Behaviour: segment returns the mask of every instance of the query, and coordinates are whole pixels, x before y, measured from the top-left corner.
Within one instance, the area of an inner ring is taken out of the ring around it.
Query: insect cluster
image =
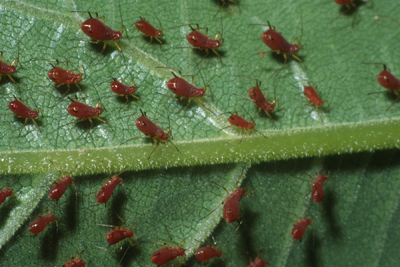
[[[51,104],[51,108],[59,108],[69,101],[66,112],[79,120],[62,122],[57,129],[87,120],[91,124],[89,129],[72,129],[68,131],[83,131],[86,140],[90,140],[97,126],[94,119],[109,126],[109,130],[117,132],[116,118],[107,118],[102,114],[108,110],[96,88],[105,82],[109,85],[110,91],[123,98],[123,103],[114,102],[123,110],[132,104],[136,105],[146,101],[146,97],[142,96],[150,88],[145,88],[144,83],[136,83],[133,77],[126,84],[121,78],[125,73],[116,73],[117,77],[106,77],[96,86],[86,74],[86,70],[94,66],[100,60],[110,58],[108,44],[112,41],[125,60],[123,45],[119,44],[120,39],[132,40],[123,34],[134,30],[122,26],[116,31],[106,25],[106,18],[102,17],[96,12],[78,11],[73,12],[90,17],[79,25],[83,33],[92,39],[78,41],[96,44],[103,42],[99,52],[89,63],[75,71],[70,70],[71,62],[61,56],[56,59],[32,59],[31,62],[44,60],[57,62],[46,74],[56,88],[63,88]],[[144,136],[151,138],[156,144],[152,150],[144,152],[144,158],[151,159],[160,143],[172,144],[178,153],[182,151],[174,144],[170,122],[170,117],[181,116],[183,111],[193,110],[194,102],[198,102],[207,112],[208,116],[216,117],[223,114],[217,114],[212,102],[214,98],[211,88],[217,89],[207,83],[200,70],[207,64],[219,64],[222,68],[225,55],[218,50],[224,45],[223,28],[214,38],[208,37],[208,28],[195,23],[171,27],[168,31],[173,35],[174,28],[186,27],[186,39],[191,48],[204,51],[194,63],[203,84],[199,87],[195,86],[195,76],[181,71],[174,66],[157,66],[171,73],[171,79],[163,82],[171,93],[162,95],[180,103],[164,113],[169,125],[164,129],[158,126],[158,118],[147,116],[148,111],[138,107],[127,115],[122,117],[136,116],[134,122],[137,129],[142,135],[120,140],[121,145]],[[40,115],[50,116],[41,112],[40,103],[37,110],[33,110],[24,102],[30,97],[29,92],[23,93],[19,85],[19,79],[14,79],[13,75],[17,70],[20,55],[9,65],[3,61],[3,52],[1,52],[0,75],[5,74],[16,88],[13,98],[7,105],[16,117],[24,119],[22,128],[19,132],[19,137],[23,138],[36,129],[23,131],[30,118],[40,133],[48,126],[40,122]],[[302,36],[293,43],[288,42],[270,21],[266,21],[267,30],[261,34],[261,41],[271,50],[259,52],[258,55],[263,56],[269,53],[283,54],[284,63],[274,74],[274,80],[280,78],[280,74],[292,56],[297,61],[304,62],[299,53],[302,49]],[[261,83],[262,77],[235,76],[254,81],[256,85],[248,89],[248,96],[237,95],[252,102],[258,111],[254,117],[264,113],[275,126],[276,108],[280,104],[274,87],[274,100],[267,99],[268,89],[264,95]],[[221,205],[224,205],[222,216],[227,223],[239,222],[238,227],[242,227],[240,223],[240,201],[243,196],[252,194],[239,187],[237,183],[232,193],[220,185],[228,195]],[[170,237],[170,244],[160,243],[164,247],[157,250],[150,256],[150,260],[159,267],[177,258],[185,257],[184,240],[176,248],[172,244],[172,238],[167,227],[166,230]],[[138,21],[132,24],[149,39],[149,45],[142,50],[147,51],[159,45],[153,42],[153,37],[161,46],[168,37],[162,27],[158,29],[141,16]],[[241,143],[247,131],[255,131],[265,138],[264,142],[268,142],[269,136],[255,129],[256,125],[252,116],[244,110],[252,121],[247,120],[235,110],[229,110],[228,125],[219,130],[234,126],[242,131],[243,135],[238,143]],[[384,70],[378,74],[377,80],[380,85],[397,96],[392,105],[399,100],[400,81],[390,72],[385,64],[377,63],[364,63],[382,65]],[[125,223],[121,217],[122,225],[107,225],[115,228],[106,234],[105,238],[109,245],[116,245],[125,239],[134,240],[134,231],[129,229],[135,225],[124,227]],[[57,211],[57,203],[53,208],[31,222],[27,228],[34,236],[38,235],[54,222],[59,223],[53,211]],[[124,185],[118,174],[108,179],[97,192],[95,203],[106,205],[118,185]],[[314,105],[322,121],[321,111],[327,99],[322,100],[317,91],[317,87],[310,81],[300,89],[309,103],[304,105]],[[74,178],[69,177],[74,170],[63,176],[60,171],[60,179],[51,187],[48,197],[57,202],[63,196],[70,184],[74,185]],[[194,254],[199,261],[206,262],[215,257],[222,257],[223,251],[219,249],[224,243],[218,246],[209,244],[198,249]],[[319,173],[311,185],[311,197],[314,203],[324,201],[323,184],[330,176]],[[308,226],[312,224],[311,219],[305,216],[301,219],[297,218],[291,230],[292,238],[301,241]],[[73,86],[83,94],[90,85],[99,98],[89,100],[96,102],[96,106],[86,104],[87,99],[79,99],[70,94],[74,91]],[[63,266],[85,266],[85,261],[81,258],[83,251],[75,257],[71,257]],[[270,266],[261,252],[249,266]],[[13,193],[8,184],[0,193],[0,205]],[[346,5],[350,8],[357,8],[352,1],[334,1],[338,4]],[[231,0],[221,2],[221,9],[229,2],[235,6],[238,2]],[[211,52],[218,58],[218,62],[211,58]],[[185,76],[192,76],[191,82],[186,81]],[[22,66],[18,71],[23,74]],[[158,109],[163,109],[159,103]],[[79,39],[85,36],[80,34]],[[232,234],[236,234],[237,228]],[[221,12],[220,8],[216,15]]]

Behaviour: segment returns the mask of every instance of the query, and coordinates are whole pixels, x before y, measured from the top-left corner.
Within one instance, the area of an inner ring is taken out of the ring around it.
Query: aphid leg
[[[187,105],[182,108],[177,112],[174,114],[178,114],[179,113],[188,107],[190,103],[192,98],[191,99],[189,96]],[[183,98],[182,96],[180,100],[184,99]],[[200,102],[200,99],[199,100]]]
[[[397,91],[393,91],[393,93],[397,95],[397,96],[396,100],[385,110],[387,111],[399,100],[400,96],[400,95]]]
[[[201,100],[199,96],[198,98],[197,98],[200,104],[207,110],[215,116],[217,115],[213,112],[208,108],[207,108]]]

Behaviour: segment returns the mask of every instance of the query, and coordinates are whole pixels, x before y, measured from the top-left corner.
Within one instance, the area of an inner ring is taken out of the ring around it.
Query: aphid
[[[113,230],[109,231],[106,236],[106,239],[109,244],[112,245],[116,244],[121,241],[127,238],[133,238],[135,232],[128,229],[130,227],[134,225],[132,225],[130,226],[125,229],[123,229],[124,224],[119,227],[117,227]]]
[[[82,259],[81,260],[80,255],[86,250],[84,250],[78,254],[74,259],[70,258],[67,262],[63,262],[65,263],[60,267],[80,267],[85,266],[86,262]]]
[[[136,27],[139,31],[143,33],[147,36],[150,37],[150,44],[152,43],[153,37],[162,45],[162,41],[158,38],[161,37],[163,34],[163,29],[160,21],[157,16],[156,17],[160,24],[160,29],[157,29],[151,24],[147,21],[146,22],[145,18],[140,17],[140,20],[134,23]],[[133,25],[132,23],[131,27]]]
[[[145,136],[145,135],[151,138],[156,142],[156,146],[150,154],[148,158],[149,160],[153,153],[158,147],[159,146],[159,142],[165,143],[166,142],[171,142],[171,143],[176,149],[179,153],[179,150],[170,139],[172,135],[171,131],[169,127],[168,127],[164,130],[160,127],[155,124],[150,120],[147,117],[145,112],[144,112],[140,109],[142,116],[135,120],[136,127],[144,134],[130,139],[120,144],[122,144],[135,139]],[[170,131],[166,132],[168,130],[170,130]]]
[[[243,170],[240,176],[235,185],[234,191],[231,193],[224,187],[223,186],[216,183],[213,183],[220,187],[224,189],[228,195],[228,197],[222,201],[223,202],[214,209],[214,210],[204,217],[202,219],[206,218],[216,210],[222,205],[224,205],[223,212],[223,217],[227,223],[234,222],[238,220],[239,219],[240,209],[239,203],[243,195],[251,195],[250,193],[246,192],[246,190],[242,188],[238,188],[238,184],[244,173],[244,171]]]
[[[302,39],[302,34],[298,43],[296,45],[297,37],[291,45],[280,33],[275,30],[275,27],[270,25],[269,21],[267,21],[269,29],[261,34],[261,38],[264,43],[272,50],[270,51],[262,51],[257,54],[263,57],[267,53],[272,53],[274,52],[278,54],[283,54],[284,58],[284,63],[282,67],[276,75],[282,70],[287,61],[287,54],[289,54],[299,61],[302,62],[302,61],[295,53],[302,49],[301,43]],[[253,25],[268,26],[262,24],[249,24]]]
[[[378,63],[361,63],[364,64],[382,65],[384,68],[384,70],[380,72],[377,76],[377,80],[380,85],[385,88],[389,90],[389,92],[393,92],[397,97],[393,103],[389,106],[387,110],[396,102],[399,100],[400,96],[400,79],[396,78],[390,71],[387,67],[386,64]],[[388,91],[381,91],[379,92],[372,92],[367,95],[379,93],[384,93]]]
[[[118,177],[122,172],[120,173],[115,175],[110,179],[108,176],[108,181],[103,184],[101,189],[99,190],[96,198],[96,202],[98,203],[102,203],[106,204],[110,198],[115,188],[118,184],[123,184],[123,180],[119,177]]]
[[[186,238],[182,240],[180,244],[176,247],[172,247],[172,237],[169,232],[167,228],[165,227],[170,237],[170,244],[168,248],[165,243],[155,243],[163,245],[163,248],[156,250],[151,256],[150,260],[155,264],[159,266],[161,266],[173,260],[178,257],[178,258],[181,264],[182,262],[179,256],[185,256],[186,258],[185,250],[180,247],[186,239]]]
[[[303,216],[302,220],[299,220],[296,214],[297,221],[294,225],[291,232],[291,235],[293,239],[297,239],[301,242],[306,229],[308,225],[312,224],[311,220],[309,219],[305,219]]]
[[[8,106],[11,111],[17,115],[2,114],[8,116],[15,116],[18,118],[25,118],[24,124],[20,131],[19,135],[20,135],[28,120],[28,119],[32,119],[33,123],[37,126],[40,132],[41,132],[40,128],[36,122],[35,120],[39,115],[40,109],[36,110],[37,111],[32,110],[27,106],[22,103],[22,99],[18,100],[14,95],[15,100],[12,101],[8,103]]]
[[[201,262],[206,262],[211,259],[215,257],[222,257],[223,252],[213,245],[207,245],[207,246],[197,249],[195,253],[194,253],[196,258]]]
[[[247,130],[248,131],[255,131],[262,135],[264,138],[268,139],[266,136],[254,128],[256,125],[254,121],[250,122],[246,120],[242,117],[236,114],[238,113],[236,111],[235,114],[228,112],[229,113],[232,115],[228,118],[228,122],[232,125],[220,129],[220,131],[229,127],[234,126],[244,130],[244,132],[240,142],[240,144]]]
[[[75,186],[74,182],[74,178],[69,176],[70,175],[71,175],[78,166],[78,165],[69,173],[65,174],[63,178],[61,171],[52,161],[50,161],[59,172],[60,179],[54,184],[50,190],[49,197],[57,201],[62,197],[70,183],[71,183]]]
[[[135,225],[136,224],[133,224],[124,229],[125,222],[123,220],[117,213],[118,218],[124,223],[122,225],[118,227],[119,226],[101,224],[97,224],[97,225],[111,227],[112,227],[116,228],[112,230],[107,233],[106,238],[106,239],[109,244],[109,246],[114,245],[127,238],[133,238],[135,232],[128,229],[131,227]]]
[[[101,52],[92,62],[100,56],[104,52],[106,45],[108,41],[113,41],[121,53],[123,52],[117,43],[116,40],[122,39],[123,30],[122,30],[125,26],[120,27],[117,31],[115,31],[108,27],[104,16],[100,17],[104,19],[104,23],[99,20],[98,12],[88,12],[90,18],[83,22],[80,26],[83,32],[88,36],[97,41],[84,41],[97,44],[103,41],[104,45]],[[86,11],[70,11],[73,12],[86,13]],[[96,14],[96,18],[92,18],[91,14]]]
[[[80,91],[82,90],[78,84],[78,82],[82,81],[83,76],[79,73],[72,73],[74,72],[69,71],[69,64],[67,60],[67,70],[60,68],[60,63],[56,58],[55,60],[51,60],[51,61],[55,61],[57,62],[57,66],[52,66],[53,68],[48,72],[48,76],[53,82],[59,84],[55,87],[59,87],[63,85],[67,85],[68,89],[66,93],[70,92],[70,85],[71,83],[75,84]],[[83,66],[77,71],[79,72],[83,67]]]
[[[89,130],[85,137],[86,139],[88,135],[93,126],[93,123],[92,118],[95,118],[100,121],[106,124],[113,130],[113,128],[104,120],[98,117],[103,113],[103,109],[100,107],[98,107],[100,101],[98,101],[95,107],[92,107],[83,103],[76,101],[75,101],[69,97],[67,98],[73,102],[68,106],[67,110],[70,115],[75,117],[80,118],[79,120],[60,126],[61,127],[71,124],[77,123],[82,121],[86,119],[88,119],[91,125]]]
[[[198,88],[193,85],[194,81],[194,75],[188,75],[192,77],[192,82],[190,83],[183,79],[183,76],[180,70],[174,69],[178,71],[181,77],[176,76],[175,72],[171,72],[175,77],[166,82],[166,84],[169,90],[176,95],[181,97],[180,99],[172,98],[178,101],[188,97],[188,101],[187,105],[177,112],[178,113],[187,108],[191,102],[192,98],[197,98],[200,104],[209,111],[214,114],[213,112],[206,107],[203,103],[200,98],[201,97],[205,96],[207,88],[210,88],[211,93],[211,89],[210,85],[204,85],[204,88]],[[203,80],[204,84],[205,84],[204,79]],[[200,71],[201,78],[202,76]]]
[[[320,173],[318,173],[318,175],[316,179],[315,179],[310,175],[308,173],[308,175],[313,181],[312,185],[311,186],[312,190],[311,191],[311,196],[315,204],[316,203],[322,201],[323,201],[324,197],[323,184],[328,178],[329,180],[329,175],[327,176]]]
[[[110,87],[112,91],[120,96],[125,96],[126,100],[124,106],[128,103],[129,99],[129,96],[131,96],[139,100],[140,100],[140,98],[134,94],[138,89],[136,84],[133,80],[130,84],[130,86],[128,86],[118,81],[117,79],[113,78],[114,81],[111,83]],[[134,86],[131,85],[134,84]]]
[[[0,68],[0,81],[3,74],[7,75],[12,82],[16,84],[15,80],[10,75],[17,72],[16,68],[18,67],[18,63],[20,63],[19,58],[19,45],[18,47],[18,58],[14,59],[10,65],[7,64],[3,62],[3,53],[4,52],[0,51],[1,55]],[[14,67],[14,63],[16,62],[16,64]],[[22,63],[21,66],[22,68]]]
[[[206,31],[206,36],[197,30],[201,29],[198,24],[187,24],[185,25],[177,26],[172,28],[176,28],[184,26],[188,26],[191,28],[192,32],[189,33],[186,37],[187,41],[192,45],[195,47],[183,47],[186,48],[194,48],[204,50],[206,51],[206,56],[204,57],[207,57],[209,53],[209,49],[211,49],[220,59],[222,65],[222,60],[221,56],[216,50],[216,48],[220,47],[223,43],[222,33],[221,35],[221,39],[217,41],[217,39],[220,34],[220,32],[218,32],[214,39],[211,39],[208,35],[208,29],[209,28],[205,27]],[[195,30],[191,25],[196,25],[197,27]],[[196,65],[200,64],[201,60],[200,62]]]
[[[9,190],[8,187],[11,181],[10,181],[3,190],[0,191],[0,206],[1,206],[3,202],[8,198],[6,197],[13,196],[14,196],[13,192],[10,188]]]
[[[264,110],[267,116],[271,119],[272,119],[272,117],[270,113],[271,112],[275,110],[276,103],[276,99],[270,103],[266,98],[268,91],[268,89],[265,95],[263,95],[261,89],[260,90],[261,82],[261,81],[257,79],[253,79],[248,77],[240,76],[235,76],[238,77],[245,78],[256,81],[256,86],[250,88],[248,94],[249,94],[249,98],[242,96],[243,97],[249,99],[253,102],[255,106],[259,108],[259,111]]]
[[[51,213],[51,209],[48,213],[41,216],[37,218],[29,224],[28,231],[29,231],[35,235],[33,236],[35,236],[43,231],[51,222],[56,221],[57,224],[57,216]]]
[[[311,103],[306,105],[315,105],[317,109],[322,106],[325,102],[321,100],[316,91],[312,86],[304,86],[304,90],[303,92],[306,97]]]

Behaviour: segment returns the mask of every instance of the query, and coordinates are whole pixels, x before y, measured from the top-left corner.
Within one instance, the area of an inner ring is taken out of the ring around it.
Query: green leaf
[[[139,266],[141,261],[149,265],[151,253],[162,246],[142,242],[169,242],[167,227],[176,244],[187,237],[182,247],[187,249],[188,266],[199,265],[191,254],[202,245],[212,243],[211,232],[219,245],[228,241],[238,224],[226,224],[221,218],[222,207],[201,221],[227,197],[226,192],[211,182],[225,186],[231,193],[243,169],[245,173],[242,186],[258,200],[245,196],[241,203],[243,223],[228,244],[222,245],[223,259],[212,260],[211,266],[245,266],[265,247],[260,256],[267,259],[272,266],[310,266],[367,265],[392,266],[399,260],[396,252],[400,170],[397,163],[398,150],[372,151],[399,147],[400,122],[398,103],[386,111],[396,98],[389,94],[366,95],[371,92],[383,91],[374,77],[383,69],[379,66],[358,64],[362,62],[386,63],[399,76],[394,59],[398,56],[396,23],[391,20],[400,11],[398,5],[388,1],[361,3],[357,13],[346,13],[331,23],[343,10],[333,3],[289,1],[240,1],[240,6],[230,3],[212,20],[220,6],[214,1],[169,1],[158,3],[100,0],[92,2],[7,1],[1,4],[2,46],[4,62],[9,63],[20,54],[18,73],[12,75],[18,86],[3,74],[0,86],[4,97],[15,96],[29,102],[31,109],[41,109],[41,116],[37,119],[40,129],[30,122],[21,130],[24,120],[5,115],[1,126],[0,160],[1,188],[9,182],[17,197],[8,199],[0,208],[0,262],[5,266],[61,265],[70,257],[59,244],[66,248],[74,257],[85,248],[81,256],[89,265],[116,266],[128,249],[121,266]],[[89,15],[70,11],[94,11],[106,17],[108,26],[117,30],[121,25],[120,7],[129,37],[140,35],[133,24],[141,15],[158,28],[156,13],[164,29],[163,46],[155,40],[149,45],[149,38],[124,38],[118,44],[123,51],[123,56],[112,42],[108,42],[105,52],[91,64],[104,45],[76,41],[89,39],[78,27]],[[195,74],[194,85],[204,86],[198,70],[213,90],[200,100],[216,114],[235,111],[255,120],[257,128],[267,139],[257,133],[228,128],[227,115],[214,116],[194,99],[188,108],[175,115],[187,102],[178,102],[157,93],[172,95],[164,83],[173,77],[169,70],[155,67],[179,68],[184,75]],[[58,228],[54,223],[35,238],[29,238],[27,228],[31,220],[55,206],[52,202],[46,202],[47,186],[59,178],[51,160],[66,174],[79,164],[74,173],[76,188],[70,187],[51,212],[58,216]],[[289,41],[301,37],[304,47],[298,54],[304,64],[290,57],[285,65],[281,55],[270,54],[260,57],[256,53],[269,50],[260,39],[260,34],[268,28],[248,24],[266,24],[268,20]],[[212,52],[196,67],[205,55],[204,51],[176,48],[188,46],[185,36],[191,31],[188,27],[170,29],[186,23],[198,23],[209,28],[210,37],[223,32],[223,46],[217,49],[222,56],[223,65]],[[124,117],[138,112],[140,108],[164,129],[170,125],[178,152],[169,142],[157,148],[151,158],[147,159],[156,146],[151,139],[142,137],[121,145],[126,140],[141,135],[133,122],[139,115]],[[108,125],[95,120],[92,130],[90,123],[67,124],[76,120],[65,111],[69,102],[56,103],[75,94],[94,107],[99,97],[107,110],[100,116]],[[69,94],[65,85],[57,89],[45,74],[53,67],[44,59],[68,60],[72,72],[84,66],[84,80],[80,82],[81,92],[73,85]],[[269,92],[268,97],[272,102],[275,93],[280,105],[273,122],[248,100],[232,94],[247,96],[247,90],[256,83],[237,75],[260,79]],[[110,247],[107,252],[95,246],[107,248],[105,236],[110,229],[96,224],[122,225],[118,215],[136,231],[133,248],[125,241],[122,249]],[[107,172],[122,172],[125,188],[118,187],[106,207],[95,205],[94,194],[106,180]],[[315,175],[323,164],[324,172],[330,172],[334,180],[326,182],[326,201],[319,205],[312,203],[309,194],[311,181],[305,173]],[[124,106],[125,98],[114,98],[107,82],[113,77],[123,79],[128,85],[134,78],[141,101],[131,100]],[[301,245],[295,247],[289,233],[283,233],[297,221],[291,212],[301,217],[306,213],[314,220]],[[318,110],[313,106],[303,106],[308,103],[300,89],[309,82],[317,84],[321,97],[329,103]],[[3,114],[12,115],[11,111],[5,108]],[[2,99],[4,108],[10,100]]]

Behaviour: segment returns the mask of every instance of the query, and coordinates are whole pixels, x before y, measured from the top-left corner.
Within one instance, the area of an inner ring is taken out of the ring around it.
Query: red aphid
[[[164,248],[159,249],[152,254],[151,257],[151,261],[158,266],[161,266],[173,260],[178,257],[186,255],[185,253],[185,249],[183,249],[179,247],[168,247],[164,246]]]
[[[260,35],[262,40],[272,51],[267,51],[270,52],[275,52],[278,54],[283,54],[286,64],[287,58],[286,54],[290,54],[291,55],[296,59],[301,62],[302,60],[297,56],[293,53],[295,53],[302,49],[301,42],[301,37],[299,43],[300,44],[295,44],[295,42],[292,44],[287,41],[280,33],[276,31],[274,26],[271,26],[269,22],[268,23],[269,29]],[[267,52],[260,52],[259,55],[263,56]]]
[[[239,219],[240,209],[239,203],[243,195],[247,193],[244,189],[240,188],[239,189],[235,188],[234,192],[232,193],[224,200],[223,217],[227,223],[234,222],[238,220]]]
[[[205,262],[215,257],[222,257],[223,252],[213,246],[207,245],[207,246],[197,249],[195,253],[194,253],[196,258],[201,262]]]
[[[38,117],[39,113],[39,110],[36,111],[32,110],[17,99],[14,100],[8,103],[8,106],[10,110],[18,116],[26,119],[25,122],[30,118],[33,119],[31,120],[35,123],[36,127],[37,125],[35,121],[34,118]]]
[[[61,172],[56,165],[52,162],[52,163],[56,168],[59,172],[60,178],[52,187],[50,190],[49,197],[57,201],[62,197],[70,183],[74,184],[74,178],[69,176],[75,170],[77,166],[75,168],[73,171],[67,174],[63,177]]]
[[[303,92],[306,97],[311,103],[312,104],[316,106],[316,108],[317,108],[321,107],[324,103],[325,102],[321,100],[316,91],[312,86],[304,86],[304,90]]]
[[[235,185],[234,191],[231,193],[224,187],[223,186],[216,183],[213,183],[220,187],[224,189],[228,195],[228,197],[222,201],[222,203],[206,216],[201,219],[203,219],[210,215],[212,213],[216,210],[222,205],[224,204],[223,213],[223,217],[227,223],[238,221],[240,213],[240,208],[239,204],[241,199],[244,194],[251,195],[251,194],[247,192],[242,188],[237,188],[240,180],[243,175],[243,171]]]
[[[127,97],[129,95],[131,95],[136,98],[139,99],[138,97],[133,95],[137,90],[137,86],[132,86],[132,84],[129,86],[123,84],[115,79],[114,80],[110,86],[111,90],[115,93],[122,96],[123,95],[125,95]]]
[[[385,64],[380,64],[384,66],[384,70],[380,72],[377,76],[377,80],[380,85],[389,90],[393,92],[398,95],[399,93],[396,91],[400,90],[400,79],[396,78],[387,68]]]
[[[231,115],[228,119],[228,122],[232,125],[230,126],[234,126],[244,130],[244,131],[241,141],[240,139],[240,144],[247,130],[248,131],[255,131],[262,135],[263,137],[267,139],[267,137],[263,134],[255,129],[254,128],[256,125],[254,121],[252,122],[247,121],[242,117],[236,114],[231,113]]]
[[[57,220],[57,216],[49,212],[48,214],[45,214],[37,218],[29,224],[28,230],[29,231],[35,235],[35,236],[40,233],[52,222]]]
[[[69,261],[64,263],[62,266],[63,267],[80,267],[85,266],[86,262],[80,258],[80,256],[84,251],[84,250],[78,254],[75,258],[76,259],[69,259]]]
[[[104,45],[100,53],[92,62],[103,53],[106,47],[107,41],[113,41],[122,54],[122,51],[119,46],[116,42],[116,40],[122,39],[123,31],[119,31],[125,27],[123,26],[116,31],[113,30],[106,25],[106,21],[104,16],[104,23],[99,20],[98,12],[86,12],[89,14],[90,18],[83,22],[80,26],[83,32],[88,36],[93,39],[98,41],[92,43],[98,43],[104,40]],[[92,18],[91,13],[96,14],[96,18]],[[79,12],[84,12],[82,11],[76,11]]]
[[[0,51],[1,55],[0,68],[0,81],[3,74],[7,75],[12,82],[16,83],[14,79],[12,78],[10,74],[16,73],[17,71],[16,69],[18,65],[19,61],[19,59],[18,58],[14,59],[14,61],[9,65],[3,62],[3,53],[4,52]],[[14,67],[14,63],[17,62],[17,63]]]
[[[106,124],[112,129],[112,127],[104,120],[98,117],[103,113],[103,109],[100,107],[98,107],[99,102],[97,103],[95,107],[92,107],[83,103],[76,101],[72,100],[74,99],[68,98],[73,102],[68,106],[67,110],[70,115],[81,119],[71,123],[77,123],[82,121],[86,119],[88,119],[91,125],[91,126],[86,136],[86,139],[89,133],[93,126],[93,123],[92,118],[95,118],[100,121]],[[72,124],[70,123],[69,123],[65,125]]]
[[[207,50],[211,49],[217,56],[221,58],[220,54],[215,50],[217,48],[221,46],[223,42],[223,39],[217,40],[218,37],[220,33],[217,34],[214,39],[211,39],[208,35],[208,28],[206,28],[206,35],[205,35],[198,31],[199,29],[199,24],[194,24],[197,25],[197,29],[194,29],[189,25],[192,30],[192,32],[187,35],[186,38],[188,42],[196,48],[200,49],[204,49],[208,55],[209,51]]]
[[[81,89],[77,83],[81,81],[82,81],[83,77],[82,74],[78,73],[74,73],[68,70],[69,68],[67,62],[67,70],[60,68],[60,63],[57,59],[57,67],[52,66],[54,67],[48,72],[48,76],[53,82],[58,84],[57,87],[65,84],[69,87],[67,93],[70,89],[70,83],[74,83],[77,87],[81,92]]]
[[[6,199],[8,197],[12,195],[14,195],[12,190],[11,189],[7,189],[8,185],[1,191],[0,192],[0,205],[2,205],[2,204]]]
[[[269,112],[274,111],[275,107],[276,103],[275,105],[276,100],[275,100],[270,103],[262,93],[260,88],[258,87],[251,87],[249,90],[249,96],[253,101],[256,107],[257,106],[261,112],[261,110],[264,110],[267,115],[268,116],[272,119],[271,114],[270,116]]]
[[[186,258],[185,250],[180,247],[182,244],[186,239],[182,240],[180,244],[176,247],[172,247],[172,238],[167,228],[166,229],[170,237],[170,245],[168,248],[165,244],[159,243],[158,244],[163,244],[163,248],[159,249],[152,254],[151,257],[151,261],[158,266],[161,266],[173,260],[178,257],[179,260],[182,264],[180,257],[181,256],[185,256]]]
[[[75,101],[71,99],[72,103],[68,106],[67,110],[69,114],[75,117],[83,119],[88,119],[92,124],[91,118],[94,117],[103,122],[106,122],[102,120],[103,119],[101,119],[97,117],[103,113],[103,109],[97,105],[95,106],[97,107],[92,107],[83,103],[76,101]]]
[[[20,132],[21,134],[22,130],[27,122],[29,118],[31,119],[38,128],[40,132],[40,129],[35,120],[33,119],[39,116],[39,109],[35,111],[30,109],[30,108],[25,105],[19,100],[16,97],[15,100],[12,101],[8,103],[8,106],[11,111],[16,114],[17,117],[25,118],[24,125],[21,130]]]
[[[103,184],[101,189],[99,190],[96,198],[96,202],[99,203],[107,203],[111,196],[115,188],[118,184],[122,184],[122,182],[123,180],[116,175]]]
[[[308,225],[312,224],[311,220],[309,219],[304,219],[304,218],[296,223],[295,223],[292,230],[291,235],[293,239],[297,239],[301,241],[305,232],[306,229]]]
[[[142,116],[135,120],[136,127],[139,130],[145,135],[151,138],[156,142],[156,146],[150,154],[151,155],[147,158],[149,159],[153,153],[157,148],[159,146],[159,142],[171,142],[171,143],[177,150],[179,152],[178,148],[168,139],[172,136],[171,131],[167,132],[165,132],[169,127],[164,131],[163,129],[155,124],[150,120],[147,118],[146,113],[141,110],[140,109]],[[132,140],[143,136],[144,135],[136,137],[123,142],[122,144]]]
[[[68,176],[66,176],[58,180],[56,184],[54,184],[50,190],[49,197],[55,200],[59,200],[65,192],[65,191],[70,183],[72,182],[73,184],[73,178]]]
[[[135,232],[128,229],[123,229],[122,226],[108,232],[106,236],[106,239],[109,244],[112,245],[116,244],[121,241],[127,238],[133,238]]]
[[[134,95],[134,94],[138,89],[136,85],[136,83],[133,87],[132,85],[134,82],[132,81],[130,85],[130,86],[125,85],[115,79],[114,80],[111,84],[110,87],[112,91],[120,96],[125,96],[126,100],[126,101],[124,105],[129,101],[129,98],[127,97],[131,96],[139,100],[141,99],[139,97]]]
[[[254,105],[258,107],[259,111],[264,110],[267,116],[271,118],[272,120],[272,118],[269,112],[274,111],[275,109],[276,104],[276,100],[272,101],[271,103],[266,99],[266,95],[263,95],[261,90],[260,88],[261,84],[260,80],[247,77],[243,76],[236,76],[239,77],[246,78],[251,80],[255,80],[256,82],[256,86],[250,88],[248,93],[249,95],[250,100],[253,101]]]
[[[161,40],[158,39],[159,36],[160,38],[163,34],[163,30],[161,26],[161,29],[157,29],[151,25],[148,21],[145,20],[145,18],[140,17],[140,20],[134,23],[137,29],[141,32],[145,34],[146,36],[150,37],[150,44],[152,41],[153,36],[158,42],[162,44]]]
[[[312,188],[311,192],[311,196],[315,204],[316,203],[322,201],[323,201],[324,197],[323,184],[328,178],[329,180],[328,176],[324,175],[323,176],[320,172],[315,180],[313,177],[309,175],[313,180],[313,182],[311,186]]]
[[[180,74],[181,77],[176,76],[172,71],[172,73],[175,77],[166,82],[167,86],[170,91],[176,95],[181,97],[180,100],[184,98],[188,98],[188,102],[187,105],[177,112],[178,113],[184,109],[189,106],[190,103],[192,98],[197,98],[201,105],[205,108],[211,112],[208,108],[207,109],[201,100],[200,97],[205,96],[206,90],[211,87],[209,85],[205,85],[204,88],[199,88],[193,85],[194,81],[194,76],[192,76],[192,83],[190,83],[183,79],[183,77],[182,73],[178,70]]]
[[[380,72],[377,76],[377,80],[380,85],[385,88],[389,90],[389,92],[393,92],[397,97],[393,103],[392,105],[390,105],[388,109],[395,103],[396,102],[400,99],[400,79],[396,78],[390,71],[387,67],[386,64],[378,63],[363,63],[361,64],[365,64],[382,65],[384,68],[384,70]],[[368,94],[383,93],[386,91],[380,91],[382,92],[377,92],[370,93]]]
[[[228,118],[228,122],[232,125],[245,130],[253,130],[255,126],[255,123],[253,122],[249,122],[247,121],[242,117],[236,114],[230,114],[232,115]]]

